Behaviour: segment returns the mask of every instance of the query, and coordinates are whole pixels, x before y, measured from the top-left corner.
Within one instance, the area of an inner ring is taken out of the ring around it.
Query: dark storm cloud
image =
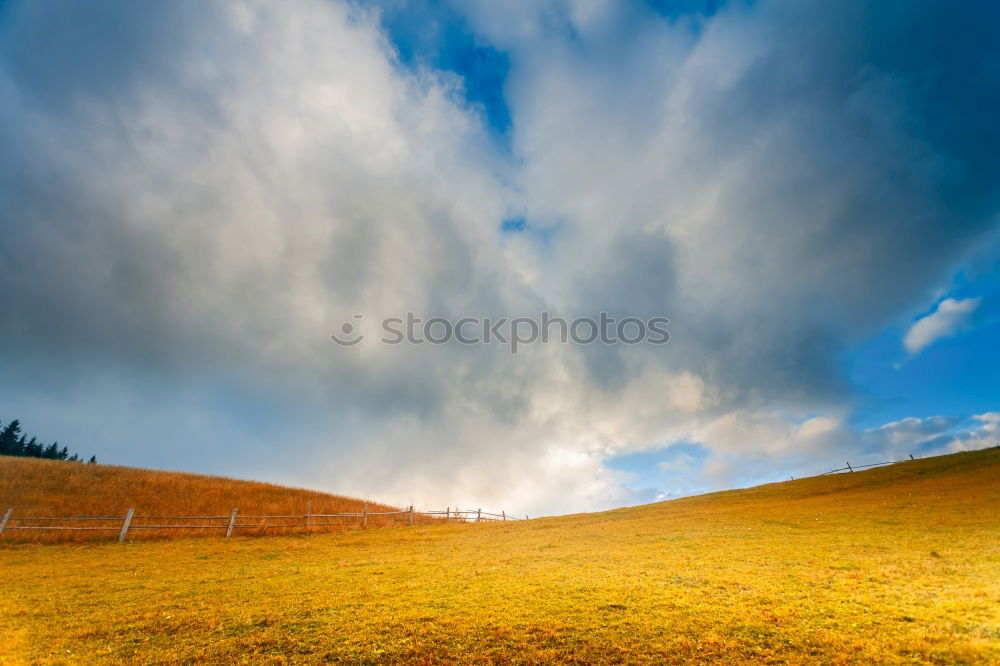
[[[571,244],[554,272],[574,272],[576,260],[604,262],[579,271],[582,284],[621,262],[614,247],[655,244],[657,232],[672,251],[628,254],[629,271],[660,287],[652,298],[628,281],[607,281],[595,300],[638,306],[667,303],[678,338],[688,343],[677,362],[724,383],[728,391],[761,393],[765,399],[825,399],[848,390],[837,375],[837,350],[875,332],[904,309],[916,305],[997,222],[998,128],[983,115],[998,107],[997,47],[984,26],[995,22],[996,6],[980,2],[968,16],[946,4],[764,3],[747,8],[736,3],[704,23],[697,42],[680,57],[662,44],[683,43],[685,26],[652,22],[617,24],[602,14],[577,26],[583,46],[539,47],[533,40],[501,34],[513,51],[513,118],[524,130],[515,144],[525,157],[523,186],[542,216],[571,220],[587,230],[565,234]],[[633,54],[621,71],[606,69],[587,47],[622,43],[628,33]],[[676,260],[680,281],[657,280],[660,263]],[[593,228],[599,224],[607,259],[594,259]],[[548,49],[560,55],[550,60],[538,59]]]
[[[626,501],[614,473],[600,465],[603,456],[689,438],[722,452],[740,444],[738,422],[756,424],[742,445],[760,459],[805,447],[862,446],[830,420],[778,424],[775,412],[841,412],[852,397],[838,369],[838,354],[913,308],[998,221],[1000,50],[991,34],[1000,17],[996,3],[797,3],[733,3],[693,13],[622,3],[463,3],[448,14],[456,28],[443,38],[491,54],[475,76],[489,83],[487,111],[456,80],[402,54],[367,7],[339,3],[9,2],[0,13],[0,335],[8,408],[46,415],[66,427],[102,410],[116,414],[102,456],[141,464],[155,459],[134,441],[167,421],[198,423],[211,465],[191,447],[166,464],[218,471],[234,441],[250,453],[245,464],[306,483],[321,479],[350,491],[442,500],[450,487],[534,506],[577,498],[572,508]],[[544,308],[570,315],[668,316],[673,340],[665,348],[534,348],[516,358],[497,348],[334,348],[327,336],[353,314],[532,315]],[[502,234],[497,229],[513,213],[544,233]],[[490,119],[511,143],[498,150],[485,122]],[[91,422],[78,427],[80,436],[100,437]]]

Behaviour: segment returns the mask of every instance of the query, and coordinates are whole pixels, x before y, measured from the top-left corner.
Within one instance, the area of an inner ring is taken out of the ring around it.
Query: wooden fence
[[[856,470],[880,466],[895,464],[911,460],[915,460],[914,456],[910,453],[909,460],[891,461],[867,464],[865,465],[851,465],[850,461],[845,461],[846,467],[832,470],[819,475],[826,475],[847,472],[853,472]]]
[[[418,518],[423,522],[450,522],[473,523],[522,520],[503,511],[499,514],[479,510],[447,509],[443,511],[429,511],[415,512],[413,505],[402,511],[370,512],[366,503],[362,512],[323,514],[312,513],[310,509],[303,515],[253,515],[241,514],[234,508],[229,515],[215,516],[135,516],[135,508],[129,508],[124,516],[31,517],[15,517],[13,508],[8,508],[0,520],[0,537],[6,532],[22,530],[82,532],[93,531],[118,532],[118,541],[123,543],[131,530],[219,530],[225,532],[225,537],[230,537],[239,529],[261,528],[268,529],[309,529],[325,526],[345,526],[344,519],[356,521],[357,526],[368,528],[370,519],[382,518],[383,524],[404,522],[411,527]],[[846,467],[823,473],[818,476],[856,471],[861,469],[907,462],[903,460],[857,465],[845,461]],[[114,525],[80,526],[52,525],[58,522],[92,522],[115,523]],[[189,521],[181,524],[149,524],[150,520]],[[269,520],[281,520],[286,522],[272,524]],[[206,524],[199,521],[223,521]],[[916,460],[911,453],[908,460]]]
[[[889,461],[883,462],[873,463],[862,465],[853,465],[848,461],[845,460],[846,467],[842,468],[838,468],[830,471],[819,474],[816,476],[821,476],[833,474],[846,473],[851,473],[858,470],[881,466],[896,464],[916,460],[912,454],[909,454],[908,460]],[[791,480],[796,480],[794,476],[790,476]]]
[[[226,538],[232,536],[237,530],[255,528],[301,529],[310,530],[316,527],[345,525],[345,519],[355,522],[356,526],[367,528],[370,520],[380,520],[381,524],[404,523],[411,527],[418,520],[423,523],[452,522],[473,523],[522,520],[503,511],[499,514],[487,512],[480,509],[470,510],[452,509],[416,512],[412,506],[400,511],[369,511],[367,503],[362,512],[326,514],[313,513],[308,509],[303,515],[255,515],[241,514],[234,508],[229,515],[213,516],[174,516],[136,515],[134,508],[129,508],[124,516],[29,517],[15,517],[13,507],[7,509],[0,521],[0,535],[19,530],[84,532],[118,532],[118,542],[124,542],[129,532],[137,530],[223,530]],[[181,523],[156,524],[148,521],[186,521]],[[68,526],[51,523],[86,523]],[[90,525],[97,522],[114,524]],[[284,522],[273,523],[272,519]]]

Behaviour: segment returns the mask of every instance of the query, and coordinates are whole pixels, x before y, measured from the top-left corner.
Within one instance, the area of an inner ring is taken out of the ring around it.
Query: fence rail
[[[840,468],[823,473],[818,476],[820,476],[846,472],[850,473],[860,469],[865,469],[873,467],[889,465],[915,460],[913,455],[909,453],[909,458],[904,460],[880,462],[861,465],[851,465],[850,461],[845,461],[846,467]]]
[[[845,460],[846,467],[836,469],[815,475],[816,476],[821,476],[844,473],[852,473],[858,470],[881,466],[890,465],[917,460],[911,453],[907,459],[901,460],[880,462],[861,465],[853,465],[848,461]],[[791,480],[795,481],[797,477],[791,476]],[[799,481],[803,478],[811,478],[809,477],[800,477]]]
[[[399,522],[396,517],[400,517],[411,527],[416,519],[427,517],[432,523],[443,522],[476,523],[527,520],[528,516],[521,518],[502,512],[498,514],[477,509],[469,510],[447,508],[443,511],[416,511],[413,506],[397,511],[368,511],[367,503],[362,512],[327,513],[312,513],[310,509],[304,514],[267,515],[255,514],[241,514],[235,507],[229,515],[209,516],[177,516],[137,515],[134,508],[129,508],[125,515],[109,516],[81,516],[63,517],[15,516],[13,507],[7,509],[0,520],[0,537],[6,532],[26,530],[79,532],[84,531],[119,532],[118,542],[125,541],[129,532],[136,530],[200,530],[204,529],[225,531],[225,537],[229,537],[238,530],[251,528],[304,529],[345,524],[343,519],[356,520],[359,527],[368,527],[370,517],[391,517],[390,522]],[[92,526],[54,525],[36,524],[46,522],[83,522],[87,521],[115,522],[115,525]],[[185,523],[150,524],[146,521],[189,521]],[[190,524],[190,521],[223,521],[215,524]],[[278,523],[265,522],[271,520],[294,521]]]
[[[344,525],[342,520],[331,521],[321,519],[357,519],[359,527],[368,527],[369,517],[405,516],[406,524],[411,527],[417,517],[428,517],[434,522],[456,522],[467,523],[500,522],[529,519],[527,515],[522,519],[502,511],[498,514],[476,509],[456,509],[416,511],[412,505],[405,510],[370,512],[366,503],[363,511],[325,514],[311,512],[311,508],[304,514],[265,515],[240,513],[235,507],[229,515],[211,516],[179,516],[135,515],[135,509],[130,507],[125,515],[111,516],[82,516],[64,517],[14,516],[14,507],[8,508],[0,519],[0,537],[6,532],[25,530],[78,532],[85,531],[119,532],[118,542],[123,542],[131,530],[197,530],[206,529],[225,530],[225,537],[229,537],[239,529],[260,528],[292,529]],[[845,460],[846,466],[822,473],[817,476],[854,472],[858,470],[916,460],[911,453],[908,460],[890,461],[857,465]],[[115,521],[120,524],[104,526],[28,525],[11,523],[36,523],[47,522]],[[226,521],[219,524],[145,524],[149,520],[172,521]],[[280,520],[301,522],[271,523],[267,522],[238,522],[242,519],[256,521]]]

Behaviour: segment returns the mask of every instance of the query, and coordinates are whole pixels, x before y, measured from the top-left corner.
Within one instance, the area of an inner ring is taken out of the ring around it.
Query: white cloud
[[[934,311],[918,320],[914,323],[904,337],[903,341],[905,347],[909,353],[914,354],[918,353],[938,340],[953,336],[967,324],[970,317],[980,304],[981,298],[954,299],[948,298],[940,302]]]
[[[818,473],[839,459],[845,451],[856,450],[856,436],[839,417],[819,416],[797,419],[783,413],[767,413],[742,410],[726,414],[693,431],[689,439],[709,450],[700,475],[714,487],[732,487],[785,479],[789,473],[797,476]]]
[[[886,460],[905,460],[909,455],[930,456],[986,448],[1000,444],[999,415],[993,411],[967,418],[934,416],[923,418],[909,417],[862,432],[860,446],[868,456],[880,456]]]
[[[670,460],[662,461],[657,464],[657,468],[661,471],[666,472],[691,472],[695,458],[687,453],[680,453]]]
[[[421,506],[482,504],[535,513],[614,506],[633,497],[604,459],[687,439],[711,450],[704,477],[721,486],[767,475],[792,460],[824,462],[854,441],[842,418],[846,393],[832,361],[846,340],[876,330],[952,261],[968,231],[935,196],[953,181],[954,145],[935,145],[918,132],[918,95],[849,46],[866,23],[834,3],[821,4],[834,20],[816,20],[780,4],[724,9],[693,31],[690,23],[634,15],[623,3],[484,3],[468,11],[485,36],[510,49],[511,156],[494,150],[478,112],[464,103],[455,76],[402,66],[375,15],[343,2],[168,4],[126,12],[119,5],[39,3],[7,9],[9,27],[0,40],[0,178],[3,215],[0,339],[13,358],[5,369],[4,409],[80,429],[52,437],[106,460],[266,478]],[[663,348],[535,346],[514,357],[499,347],[334,347],[327,336],[356,311],[371,320],[401,313],[531,315],[543,308],[562,314],[668,315],[674,340]],[[523,211],[531,228],[551,228],[551,236],[500,238],[498,224],[512,210]],[[73,35],[80,24],[109,31],[81,46]],[[96,367],[108,372],[89,394]],[[61,48],[39,51],[40,35]]]
[[[989,412],[974,416],[974,418],[982,422],[989,424],[1000,424],[1000,412]]]
[[[939,416],[933,416],[925,418],[909,417],[885,424],[876,429],[868,431],[869,436],[876,437],[884,443],[897,448],[913,448],[933,439],[948,431],[956,424],[956,420]]]
[[[1000,446],[1000,412],[990,412],[972,417],[982,425],[975,425],[960,433],[948,444],[948,451],[965,451]]]

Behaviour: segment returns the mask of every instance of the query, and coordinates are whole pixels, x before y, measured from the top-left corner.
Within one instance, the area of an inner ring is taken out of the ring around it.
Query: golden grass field
[[[141,516],[227,516],[234,507],[243,514],[304,516],[307,511],[320,514],[360,512],[366,503],[362,500],[273,484],[183,473],[40,459],[0,456],[0,516],[9,507],[14,507],[14,517],[96,516],[123,516],[130,507],[137,510],[133,525],[152,524],[190,524],[197,521],[142,520]],[[11,530],[0,536],[0,543],[12,541],[33,542],[117,540],[117,531],[111,529],[107,531],[70,532]],[[225,529],[187,530],[134,530],[129,533],[131,539],[174,538],[181,536],[219,536]],[[113,521],[67,522],[44,522],[45,525],[77,525],[120,527],[122,520]],[[289,530],[277,528],[244,528],[237,532],[244,535],[283,534]],[[357,521],[344,519],[344,525],[314,526],[313,531],[341,530]],[[243,522],[286,524],[293,522],[287,519],[249,520]],[[371,512],[396,510],[383,504],[367,503]],[[390,518],[373,516],[368,520],[371,526],[386,524]],[[227,520],[214,520],[210,524],[223,525]],[[10,525],[23,524],[15,520]]]
[[[4,663],[295,663],[299,662],[540,663],[1000,663],[1000,450],[992,449],[910,462],[862,472],[805,479],[606,512],[509,523],[444,524],[317,535],[160,540],[126,544],[0,544],[0,660]]]

